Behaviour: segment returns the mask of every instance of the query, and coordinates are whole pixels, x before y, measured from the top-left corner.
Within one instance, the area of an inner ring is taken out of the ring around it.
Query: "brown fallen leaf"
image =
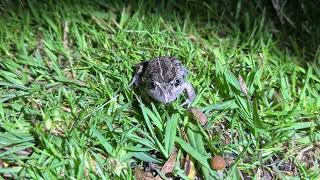
[[[208,119],[206,115],[202,112],[200,108],[197,108],[193,107],[188,110],[189,114],[189,115],[193,120],[197,121],[203,126],[207,123]]]
[[[174,148],[169,158],[165,163],[161,169],[160,171],[164,174],[171,173],[173,170],[174,169],[177,156],[177,150],[178,149]],[[161,180],[161,178],[158,174],[155,179],[157,180]]]
[[[241,91],[245,94],[248,98],[249,99],[248,89],[242,76],[240,74],[238,78],[239,82]]]
[[[63,26],[63,47],[66,49],[68,49],[68,36],[69,30],[68,21],[64,21]]]
[[[196,177],[196,172],[194,164],[192,160],[190,160],[189,155],[186,155],[186,157],[184,161],[184,169],[185,173],[187,176],[188,177],[191,179],[195,179]]]

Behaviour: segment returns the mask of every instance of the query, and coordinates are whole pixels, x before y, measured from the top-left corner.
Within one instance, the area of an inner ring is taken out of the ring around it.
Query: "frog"
[[[186,100],[180,105],[183,106],[188,105],[189,107],[194,100],[196,96],[195,91],[191,83],[187,81],[188,70],[182,65],[181,61],[177,58],[173,56],[159,56],[161,57],[156,57],[149,60],[146,60],[136,64],[135,73],[131,82],[128,86],[133,86],[138,87],[141,93],[157,101],[165,104],[169,104],[176,100],[181,94],[185,93],[187,96]]]

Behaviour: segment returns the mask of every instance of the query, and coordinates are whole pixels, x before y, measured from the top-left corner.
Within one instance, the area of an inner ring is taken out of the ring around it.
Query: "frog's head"
[[[172,77],[169,77],[167,80],[163,81],[159,81],[159,77],[157,75],[154,79],[151,75],[150,78],[145,78],[144,85],[144,89],[149,96],[158,101],[164,103],[169,103],[173,101],[184,91],[186,82],[185,83],[186,71],[184,70],[180,71],[176,71],[178,72]]]

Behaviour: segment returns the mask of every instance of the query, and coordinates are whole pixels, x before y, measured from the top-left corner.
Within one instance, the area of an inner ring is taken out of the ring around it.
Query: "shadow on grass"
[[[204,27],[209,23],[215,23],[230,28],[232,32],[238,32],[241,34],[251,34],[260,23],[265,23],[263,24],[278,42],[279,48],[289,52],[301,58],[310,61],[319,62],[318,52],[320,40],[320,12],[318,9],[320,2],[315,0],[307,1],[288,1],[282,2],[274,0],[261,1],[224,1],[220,0],[216,1],[184,1],[180,0],[176,1],[99,1],[101,0],[90,1],[46,1],[47,2],[19,0],[20,1],[2,1],[0,4],[0,13],[3,18],[10,17],[12,11],[23,13],[27,12],[36,15],[35,10],[59,11],[59,8],[53,8],[62,4],[70,7],[66,9],[72,10],[74,6],[89,7],[93,8],[91,12],[96,11],[106,12],[111,11],[120,19],[123,8],[129,9],[132,14],[136,11],[140,11],[146,16],[154,15],[161,16],[165,21],[178,17],[182,21],[187,18],[200,27]],[[218,33],[222,37],[229,33],[223,27]],[[256,32],[256,38],[259,38],[259,32]],[[247,40],[244,37],[243,41]]]

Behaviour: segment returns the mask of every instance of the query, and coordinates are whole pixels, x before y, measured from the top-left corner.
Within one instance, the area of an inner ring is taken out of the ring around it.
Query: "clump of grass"
[[[207,179],[217,178],[216,172],[209,167],[209,158],[217,154],[224,156],[229,163],[224,173],[227,178],[262,177],[270,176],[276,178],[290,177],[311,178],[319,177],[319,143],[320,71],[316,64],[305,62],[303,58],[292,54],[280,47],[269,21],[264,14],[257,15],[253,8],[246,11],[245,4],[240,1],[236,4],[225,2],[195,2],[173,3],[162,2],[159,7],[150,2],[111,2],[107,3],[102,1],[70,4],[65,2],[55,2],[37,3],[33,1],[23,1],[18,4],[5,1],[1,3],[0,80],[0,173],[2,177],[22,178],[20,177],[50,179],[63,178],[134,179],[135,168],[144,167],[146,163],[162,165],[167,161],[174,148],[178,148],[177,161],[172,173],[176,177],[186,178],[181,160],[188,155],[196,165],[197,176]],[[147,106],[137,100],[135,94],[128,86],[132,76],[134,63],[160,55],[173,55],[179,57],[191,73],[189,79],[197,91],[197,97],[193,105],[201,108],[208,116],[208,124],[203,127],[189,118],[186,111],[181,107],[182,97],[168,107],[157,103]]]

